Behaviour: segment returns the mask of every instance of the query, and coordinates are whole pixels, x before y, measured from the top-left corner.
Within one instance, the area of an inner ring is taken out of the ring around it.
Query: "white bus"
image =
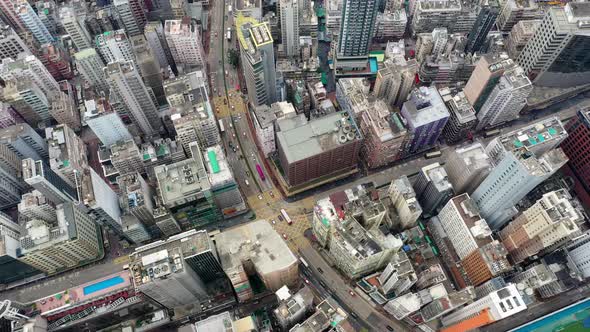
[[[219,124],[220,131],[222,134],[225,130],[223,122],[222,118],[221,120],[220,118],[218,122]]]
[[[292,221],[285,210],[283,209],[280,210],[280,211],[282,215],[285,220],[290,226],[292,223]]]
[[[307,268],[309,268],[309,265],[308,264],[303,257],[300,257],[300,260],[303,265]]]

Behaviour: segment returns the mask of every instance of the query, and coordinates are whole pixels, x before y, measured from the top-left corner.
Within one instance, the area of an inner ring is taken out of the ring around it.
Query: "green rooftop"
[[[321,220],[324,225],[324,226],[329,227],[330,225],[330,223],[328,219],[324,217],[324,218],[321,219]]]
[[[553,136],[553,135],[557,135],[557,130],[555,128],[552,127],[548,128],[548,130],[549,134]]]
[[[219,172],[220,170],[217,158],[215,152],[216,151],[210,150],[207,153],[208,155],[212,170],[212,171],[214,174]]]

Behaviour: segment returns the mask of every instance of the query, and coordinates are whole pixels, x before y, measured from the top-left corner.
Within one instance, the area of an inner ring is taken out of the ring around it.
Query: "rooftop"
[[[302,124],[298,122],[297,118],[281,120],[281,128],[293,122],[293,127],[289,129],[284,129],[276,133],[277,139],[288,162],[291,163],[308,158],[333,149],[341,145],[357,140],[361,139],[361,134],[355,122],[354,118],[346,112],[339,112],[330,114],[322,118],[316,119]]]
[[[404,116],[410,116],[407,120],[413,124],[413,127],[419,127],[449,117],[449,112],[442,98],[434,85],[427,87],[421,87],[413,90],[408,99],[403,105],[403,110],[405,110]]]
[[[479,210],[476,204],[467,193],[464,193],[451,199],[448,204],[453,204],[461,217],[465,225],[469,230],[472,237],[476,243],[477,247],[481,247],[492,242],[491,231],[487,223],[479,214]]]
[[[224,269],[233,268],[242,264],[247,260],[252,262],[259,274],[266,275],[275,271],[283,269],[297,263],[297,257],[295,256],[281,237],[271,226],[266,220],[259,220],[226,230],[214,237],[216,242],[221,264]]]
[[[226,311],[216,315],[212,315],[206,318],[195,323],[196,332],[238,332],[234,325],[233,320],[229,312],[230,311]]]
[[[438,163],[434,163],[424,167],[420,170],[424,173],[428,180],[433,182],[438,191],[441,192],[448,190],[452,190],[452,184],[448,180],[448,176],[446,171],[443,166]]]
[[[111,160],[115,159],[122,160],[130,158],[138,158],[140,154],[138,147],[133,140],[124,141],[118,142],[110,147],[110,156]]]
[[[175,235],[165,240],[159,240],[137,248],[133,253],[129,255],[130,261],[130,270],[132,274],[134,284],[136,288],[144,284],[151,282],[156,279],[165,278],[172,273],[182,273],[186,267],[184,259],[198,254],[202,252],[212,250],[211,245],[211,241],[207,232],[203,230],[198,231],[192,230]]]
[[[272,44],[273,40],[271,35],[270,28],[267,22],[260,22],[254,18],[240,13],[239,12],[235,20],[235,24],[239,41],[243,50],[247,51],[250,54],[254,54],[260,46]]]
[[[444,89],[440,89],[439,91],[449,110],[457,119],[461,123],[466,123],[471,122],[476,120],[476,115],[475,111],[465,95],[463,91],[458,93],[453,96],[450,92],[444,91],[450,89],[446,88]]]
[[[281,302],[278,307],[274,311],[277,316],[281,317],[286,320],[290,319],[290,317],[307,310],[307,308],[312,306],[314,298],[314,295],[310,288],[306,286],[304,287],[287,299]]]
[[[97,47],[105,46],[109,41],[114,41],[119,42],[127,39],[124,28],[119,30],[111,31],[107,31],[101,34],[97,35],[95,40]]]
[[[460,11],[462,7],[460,1],[456,0],[419,0],[418,4],[417,4],[420,11],[440,11],[444,10],[449,11]]]
[[[458,148],[455,152],[462,158],[464,163],[471,172],[475,170],[487,168],[491,169],[492,165],[491,164],[490,159],[481,143],[477,142],[468,146]]]
[[[498,139],[504,146],[507,151],[512,151],[523,148],[533,151],[544,150],[548,147],[554,146],[567,137],[567,133],[558,117],[552,117],[501,135]]]
[[[164,25],[164,29],[166,34],[175,35],[180,35],[189,36],[197,30],[196,26],[192,24],[189,17],[186,17],[180,20],[166,20]]]
[[[211,187],[215,187],[224,185],[230,182],[234,182],[234,177],[231,169],[230,168],[225,155],[220,145],[214,145],[216,146],[209,147],[204,154],[204,160],[208,171]]]
[[[193,157],[173,164],[157,166],[154,170],[157,180],[161,196],[164,204],[175,206],[177,201],[183,201],[202,192],[210,189],[210,185],[205,167],[197,144],[191,143],[190,148],[193,153]]]
[[[77,163],[81,154],[86,152],[80,150],[80,146],[75,143],[82,143],[78,136],[70,128],[65,125],[57,125],[59,126],[46,128],[46,134],[49,151],[49,159],[51,167],[54,169],[68,168],[71,164],[72,160]]]
[[[73,213],[74,206],[71,204],[58,205],[56,209],[57,220],[50,222],[43,220],[34,219],[26,222],[23,233],[20,239],[22,251],[22,254],[25,255],[29,252],[33,252],[37,250],[42,250],[52,246],[56,243],[64,242],[70,240],[74,240],[78,237],[76,224]]]
[[[370,84],[363,78],[342,78],[338,80],[338,86],[342,92],[346,101],[350,106],[355,114],[360,114],[361,112],[366,110],[370,107],[369,96]]]

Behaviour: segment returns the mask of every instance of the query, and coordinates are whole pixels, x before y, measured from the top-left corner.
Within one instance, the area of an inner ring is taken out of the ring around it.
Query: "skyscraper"
[[[433,214],[451,198],[454,192],[452,184],[448,181],[448,177],[445,169],[438,163],[434,163],[424,167],[420,171],[418,178],[414,184],[414,189],[418,200],[425,214]]]
[[[415,59],[410,59],[406,60],[405,55],[401,53],[401,49],[397,48],[397,53],[390,53],[388,58],[383,63],[383,67],[378,70],[374,90],[377,96],[386,100],[387,104],[391,107],[402,105],[406,100],[414,84],[416,73],[419,65]],[[390,48],[396,48],[392,44]],[[387,48],[390,49],[389,42]]]
[[[0,27],[0,59],[9,58],[16,59],[18,54],[23,53],[32,54],[29,48],[27,45],[15,31],[11,26],[8,25]],[[2,0],[0,3],[0,8],[2,8],[1,6]]]
[[[284,52],[289,57],[297,57],[299,54],[299,6],[298,0],[279,0],[279,7],[281,27],[281,38]]]
[[[21,159],[14,152],[10,150],[8,146],[0,144],[0,183],[2,184],[0,187],[0,207],[10,207],[19,203],[21,194],[28,188],[22,177],[22,172]]]
[[[587,155],[590,155],[590,111],[586,110],[579,110],[574,118],[567,122],[565,127],[569,135],[564,141],[561,146],[569,160],[568,164],[578,178],[586,192],[590,194],[590,160]]]
[[[159,63],[148,43],[143,35],[137,35],[130,38],[136,59],[136,65],[146,86],[152,91],[158,105],[162,105],[166,103],[163,85],[163,73]]]
[[[25,0],[15,0],[15,10],[20,19],[26,27],[32,34],[39,44],[51,43],[54,38],[33,9],[29,3]]]
[[[3,129],[0,139],[0,143],[9,147],[9,149],[22,159],[27,158],[31,158],[35,160],[48,159],[48,150],[46,141],[29,125],[26,123],[20,123]]]
[[[497,0],[485,0],[480,3],[479,10],[476,21],[468,35],[467,43],[465,51],[471,53],[479,52],[485,42],[489,32],[494,26],[500,10],[499,4]]]
[[[85,110],[84,117],[85,122],[92,130],[104,146],[109,147],[111,146],[119,141],[128,141],[133,139],[131,134],[117,113],[112,108],[106,99],[101,97],[93,97],[85,100],[84,105]]]
[[[277,98],[276,74],[273,41],[268,23],[265,22],[261,23],[252,17],[248,17],[239,13],[235,20],[236,31],[240,47],[241,59],[241,63],[246,82],[249,100],[253,105],[258,106],[264,104],[269,105],[275,102]]]
[[[476,66],[463,91],[476,112],[477,114],[488,98],[490,94],[499,81],[503,74],[506,70],[515,66],[514,61],[508,58],[505,54],[496,55],[484,54],[477,63]]]
[[[169,66],[175,64],[171,54],[167,44],[166,39],[164,35],[164,27],[160,21],[149,21],[146,25],[144,31],[144,35],[151,49],[154,53],[160,64],[160,68],[167,69]]]
[[[492,168],[490,160],[482,144],[478,142],[467,146],[458,148],[449,155],[446,162],[446,168],[450,181],[457,193],[461,193],[465,192],[471,194],[488,175]]]
[[[340,27],[339,41],[337,47],[337,60],[336,64],[338,67],[357,68],[365,68],[367,64],[367,60],[371,38],[373,37],[378,8],[378,0],[346,0],[342,8],[342,17]]]
[[[16,60],[8,59],[3,59],[0,68],[0,78],[6,81],[12,78],[19,80],[29,79],[36,83],[37,85],[46,96],[49,96],[56,91],[60,91],[60,87],[55,79],[49,72],[40,60],[34,55],[21,54]]]
[[[24,31],[26,28],[23,22],[17,13],[14,0],[0,0],[0,14],[2,14],[1,18],[5,18],[7,23],[13,27],[17,32]]]
[[[22,171],[25,182],[42,193],[45,197],[55,204],[70,202],[78,200],[78,194],[76,190],[54,172],[41,160],[35,161],[29,158],[22,160]]]
[[[158,132],[161,126],[161,121],[159,117],[158,111],[150,94],[132,61],[116,61],[108,64],[104,71],[110,87],[120,96],[123,102],[130,113],[134,122],[141,130],[146,135],[152,135]]]
[[[95,47],[101,55],[105,63],[108,63],[116,61],[134,61],[135,59],[132,47],[124,29],[113,31],[108,31],[96,36],[95,41],[96,45]]]
[[[516,60],[523,68],[528,77],[538,85],[563,88],[581,85],[590,83],[590,39],[588,23],[590,16],[590,3],[586,2],[569,3],[564,7],[553,7],[549,9],[542,22]]]
[[[106,66],[94,48],[85,48],[74,54],[74,56],[77,68],[84,80],[100,91],[108,92],[109,89],[103,69]]]
[[[177,66],[185,65],[189,68],[198,68],[203,69],[205,65],[205,58],[204,51],[202,47],[202,38],[198,25],[191,21],[190,17],[185,17],[181,20],[166,20],[164,27],[164,32],[166,40],[172,56]]]
[[[177,139],[182,145],[188,156],[190,153],[189,145],[193,142],[198,142],[200,148],[204,150],[219,143],[221,138],[220,137],[212,107],[211,106],[207,90],[207,81],[205,76],[202,71],[195,71],[165,81],[164,88],[167,100],[170,107],[172,121],[177,134]]]
[[[88,166],[87,152],[85,144],[72,129],[65,125],[58,125],[58,126],[46,128],[46,137],[48,142],[49,152],[49,160],[51,169],[71,186],[75,188],[77,182],[79,183],[82,175]]]
[[[142,6],[143,1],[135,0],[114,0],[113,5],[117,12],[122,23],[126,31],[129,36],[134,36],[142,34],[146,21],[146,17],[145,12]]]
[[[519,117],[520,110],[525,106],[527,97],[532,91],[533,87],[530,81],[524,74],[523,70],[519,67],[514,68],[505,72],[490,94],[487,100],[477,114],[478,122],[477,129],[481,130],[488,128],[494,127],[505,122],[512,121]]]
[[[76,48],[76,49],[80,51],[84,49],[93,47],[91,41],[91,37],[85,26],[81,25],[79,20],[76,16],[75,12],[73,8],[69,6],[65,6],[60,8],[60,20],[62,25],[65,30],[70,36]]]
[[[552,175],[567,162],[567,158],[561,149],[553,149],[568,136],[558,118],[551,118],[500,136],[491,141],[485,149],[494,167],[486,178],[473,193],[472,197],[479,207],[481,215],[485,218],[492,229],[500,229],[516,212],[513,206],[535,187]]]
[[[49,107],[50,109],[50,101],[35,82],[28,78],[24,78],[20,80],[13,78],[5,81],[5,87],[3,90],[3,100],[10,103],[14,108],[23,118],[26,122],[35,125],[40,124],[48,124],[50,120]]]
[[[20,237],[24,231],[20,225],[14,222],[6,215],[0,213],[0,284],[5,284],[26,278],[40,273],[40,271],[29,265],[18,260],[18,253],[20,250]]]

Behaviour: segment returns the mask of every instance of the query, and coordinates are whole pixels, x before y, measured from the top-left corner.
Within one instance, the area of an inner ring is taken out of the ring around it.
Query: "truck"
[[[227,30],[226,35],[226,39],[229,41],[231,41],[231,28],[228,27]]]
[[[261,166],[258,164],[256,164],[256,170],[259,176],[262,181],[265,181],[265,176]]]

